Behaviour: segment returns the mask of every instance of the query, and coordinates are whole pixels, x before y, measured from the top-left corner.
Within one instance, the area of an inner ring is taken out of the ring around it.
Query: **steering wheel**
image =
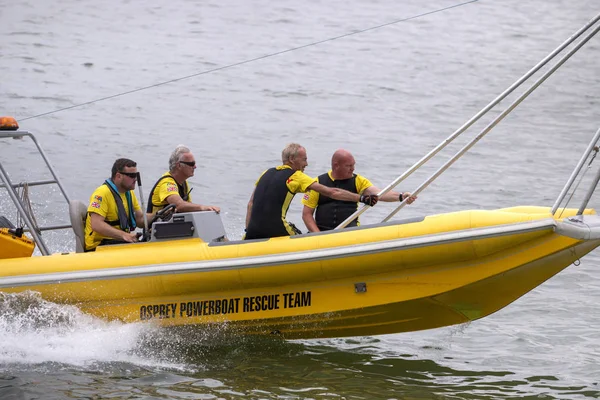
[[[154,217],[151,222],[151,224],[157,221],[167,221],[171,218],[174,213],[176,208],[175,204],[169,204],[169,205],[162,209],[156,212],[156,213]]]

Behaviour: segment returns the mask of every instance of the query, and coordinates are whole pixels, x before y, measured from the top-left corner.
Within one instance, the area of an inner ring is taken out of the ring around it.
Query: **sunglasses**
[[[119,171],[120,174],[124,175],[130,177],[128,178],[137,179],[138,177],[139,172],[123,172]]]
[[[178,161],[182,164],[184,164],[188,166],[193,167],[197,164],[196,163],[195,161],[190,162],[182,161]]]

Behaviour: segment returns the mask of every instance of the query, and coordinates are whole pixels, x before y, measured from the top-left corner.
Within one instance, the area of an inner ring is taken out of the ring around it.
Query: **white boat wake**
[[[69,305],[60,305],[43,300],[39,294],[34,292],[26,292],[17,294],[0,293],[0,363],[0,369],[12,370],[27,366],[53,364],[57,363],[83,369],[97,369],[99,365],[107,363],[125,363],[144,368],[176,370],[190,370],[186,365],[146,355],[139,351],[148,339],[159,337],[164,333],[159,328],[149,324],[134,323],[126,324],[114,321],[107,322],[83,313],[77,307]]]

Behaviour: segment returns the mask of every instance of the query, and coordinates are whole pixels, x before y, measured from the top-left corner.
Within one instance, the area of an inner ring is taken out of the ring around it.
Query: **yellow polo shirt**
[[[153,205],[152,213],[164,208],[168,203],[167,198],[172,195],[175,194],[179,195],[178,187],[177,183],[173,177],[171,177],[169,172],[165,172],[162,176],[169,176],[169,178],[165,178],[160,181],[154,190],[151,200]],[[191,194],[189,192],[189,186],[186,180],[184,184],[185,191],[186,189],[188,193],[188,202],[192,202]],[[155,205],[161,205],[159,207]]]
[[[314,209],[318,206],[319,197],[319,193],[313,190],[311,190],[304,195],[302,200],[302,204]],[[361,194],[367,189],[373,185],[368,179],[362,176],[357,174],[356,177],[356,185],[357,193]],[[331,170],[327,172],[331,180],[334,181],[336,180],[332,177],[332,172]],[[317,183],[319,178],[316,178]]]
[[[94,191],[90,198],[89,206],[87,210],[88,214],[95,213],[100,215],[107,221],[118,221],[118,208],[114,197],[109,187],[103,184]],[[99,234],[93,231],[91,227],[91,217],[88,215],[85,225],[85,245],[87,250],[95,249],[103,239],[110,239]],[[141,209],[138,200],[133,191],[130,190],[134,212]],[[129,212],[128,204],[125,193],[119,193],[127,215]],[[114,227],[120,230],[119,225]]]
[[[291,193],[305,193],[310,185],[318,180],[307,175],[303,171],[297,170],[287,179],[286,184]],[[277,170],[290,169],[292,167],[288,165],[281,165],[276,167]],[[256,186],[264,174],[268,170],[265,170],[260,176],[255,183],[255,187]]]

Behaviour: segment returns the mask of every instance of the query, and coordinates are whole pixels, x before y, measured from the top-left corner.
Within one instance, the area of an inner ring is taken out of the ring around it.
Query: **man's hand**
[[[400,202],[408,198],[407,202],[408,204],[412,204],[417,198],[417,196],[415,195],[413,195],[409,192],[404,192],[400,194],[399,199]]]
[[[202,206],[202,211],[213,211],[217,213],[220,213],[220,208],[216,206],[209,205],[207,206]]]
[[[370,206],[372,207],[372,206],[376,205],[379,199],[380,198],[376,195],[361,195],[360,198],[360,202]]]
[[[138,241],[137,233],[135,231],[133,232],[123,232],[123,234],[121,238],[124,241],[129,243],[133,243]]]

